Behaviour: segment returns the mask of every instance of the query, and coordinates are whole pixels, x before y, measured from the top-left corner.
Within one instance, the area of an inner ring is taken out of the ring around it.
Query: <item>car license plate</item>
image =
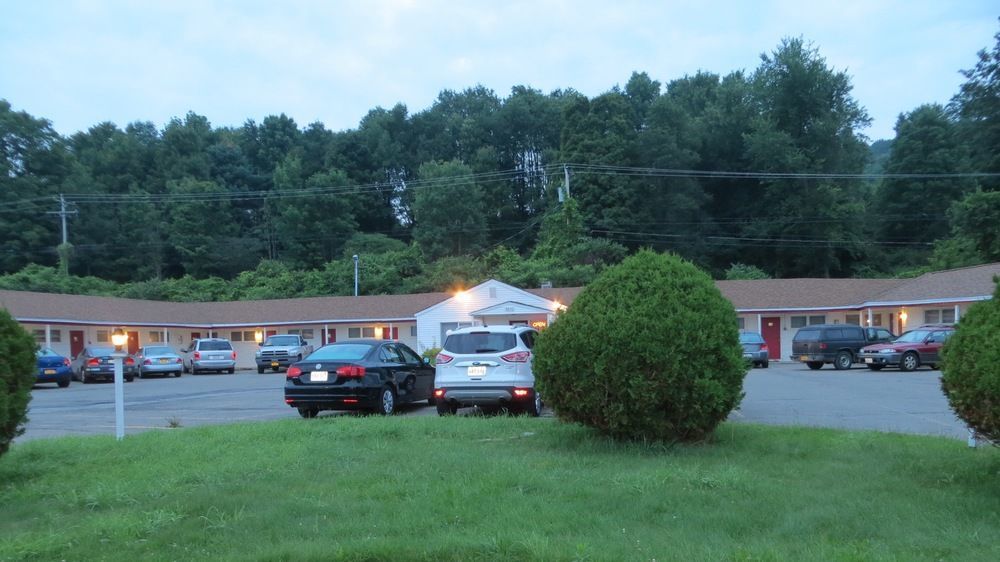
[[[751,354],[749,353],[744,353],[743,356],[745,358],[751,358]]]
[[[874,359],[869,357],[870,358],[865,358],[865,363],[870,364],[874,363]]]
[[[212,354],[211,359],[215,360],[219,360],[223,359],[223,356],[221,355],[213,355]]]
[[[477,366],[469,366],[467,373],[469,377],[481,377],[485,376],[486,372],[486,366],[479,365]]]
[[[809,360],[808,356],[802,355],[804,356],[800,356],[800,361],[804,361],[803,362],[809,361]]]
[[[52,369],[45,369],[44,372],[44,374],[48,375],[55,374],[56,372],[56,370]]]
[[[313,382],[324,382],[328,381],[329,374],[328,371],[312,371],[310,374],[310,380]]]
[[[165,358],[161,358],[157,361],[161,364],[167,364],[169,360]]]
[[[277,367],[279,366],[279,362],[275,361],[273,361],[270,363],[271,367]]]

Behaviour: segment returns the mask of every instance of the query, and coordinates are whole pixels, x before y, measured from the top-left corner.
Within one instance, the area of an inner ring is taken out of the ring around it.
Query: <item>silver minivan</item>
[[[235,372],[236,354],[229,340],[212,338],[213,339],[196,339],[191,342],[188,347],[182,350],[184,371],[195,374],[206,371],[227,372],[231,374]]]
[[[542,399],[535,389],[532,367],[532,350],[537,331],[527,326],[475,326],[456,330],[448,334],[436,359],[434,395],[439,415],[454,414],[459,407],[476,406],[502,407],[536,416],[541,413]]]

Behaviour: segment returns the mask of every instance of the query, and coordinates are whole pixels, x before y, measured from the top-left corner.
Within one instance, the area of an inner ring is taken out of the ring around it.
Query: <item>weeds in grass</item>
[[[173,429],[182,427],[182,423],[180,418],[175,416],[166,419],[167,423],[166,427]]]

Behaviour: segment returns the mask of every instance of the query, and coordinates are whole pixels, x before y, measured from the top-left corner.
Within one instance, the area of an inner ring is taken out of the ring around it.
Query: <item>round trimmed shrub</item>
[[[991,299],[973,305],[960,320],[953,335],[942,349],[942,388],[954,413],[981,437],[1000,446],[1000,282]]]
[[[22,433],[32,386],[36,379],[36,358],[35,351],[37,347],[33,337],[20,326],[6,310],[0,308],[0,456],[6,452],[14,438]]]
[[[643,250],[603,273],[577,296],[571,307],[537,337],[534,368],[538,390],[560,419],[582,423],[616,438],[630,440],[691,441],[704,439],[738,405],[743,396],[742,384],[748,368],[739,343],[735,310],[706,273],[677,256]]]

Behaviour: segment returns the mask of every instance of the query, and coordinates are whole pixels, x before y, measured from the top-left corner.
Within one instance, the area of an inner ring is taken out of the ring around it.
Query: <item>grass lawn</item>
[[[111,438],[62,438],[17,444],[0,462],[0,560],[755,560],[1000,560],[1000,450],[986,447],[971,451],[963,441],[917,436],[731,424],[721,426],[712,444],[674,447],[613,443],[577,426],[546,419],[491,417],[331,417],[143,433],[117,443]]]

